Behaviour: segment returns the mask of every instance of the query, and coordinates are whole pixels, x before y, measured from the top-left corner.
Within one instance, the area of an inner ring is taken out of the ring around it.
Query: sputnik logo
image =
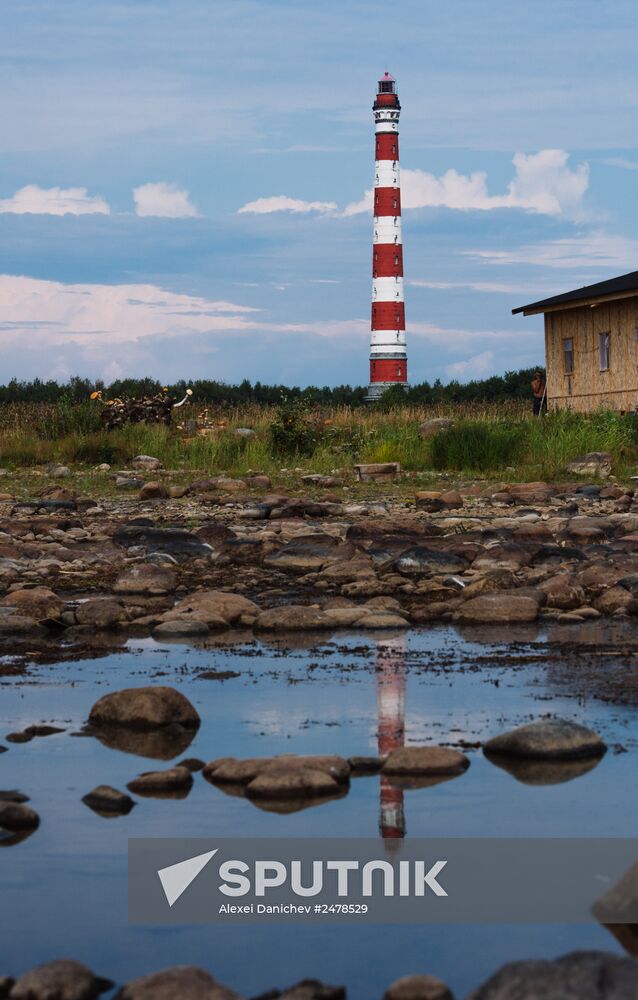
[[[218,848],[206,853],[193,857],[159,870],[157,873],[161,882],[169,907],[172,907],[217,852]]]

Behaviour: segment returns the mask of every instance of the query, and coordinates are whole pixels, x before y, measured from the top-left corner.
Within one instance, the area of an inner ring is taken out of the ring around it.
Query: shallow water
[[[127,924],[126,851],[129,836],[491,836],[631,836],[638,825],[638,802],[635,795],[636,709],[570,696],[569,672],[552,637],[534,628],[510,633],[507,646],[491,631],[437,628],[377,639],[354,634],[293,649],[253,642],[230,648],[212,643],[196,648],[136,639],[104,658],[31,667],[27,678],[4,678],[0,686],[0,736],[38,721],[64,725],[66,733],[12,746],[0,759],[0,788],[17,788],[28,794],[42,821],[37,832],[0,853],[1,920],[0,971],[15,974],[51,957],[72,956],[118,982],[170,964],[198,963],[246,997],[309,976],[347,985],[350,1000],[375,1000],[395,977],[423,970],[443,977],[461,998],[499,965],[514,958],[557,955],[575,948],[619,949],[609,932],[596,926],[441,927],[373,926],[134,927]],[[613,749],[597,765],[575,777],[572,770],[551,777],[561,783],[529,784],[538,776],[513,776],[470,749],[471,768],[461,776],[427,788],[399,790],[377,776],[355,778],[347,797],[287,815],[264,811],[205,782],[199,774],[186,800],[140,799],[130,815],[105,820],[80,802],[83,794],[100,783],[121,787],[152,764],[148,758],[107,747],[94,738],[74,738],[95,699],[108,690],[153,682],[175,685],[189,697],[203,718],[198,734],[176,756],[216,757],[298,753],[374,754],[404,743],[476,741],[547,712],[575,719],[599,731]],[[221,682],[198,678],[202,670],[238,670],[241,676]]]

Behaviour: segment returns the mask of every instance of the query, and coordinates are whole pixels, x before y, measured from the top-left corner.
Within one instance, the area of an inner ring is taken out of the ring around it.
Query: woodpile
[[[162,392],[152,395],[146,395],[140,398],[103,400],[99,392],[92,393],[91,398],[102,403],[103,407],[100,417],[103,428],[108,431],[120,428],[128,424],[135,424],[142,423],[170,425],[172,421],[172,411],[187,402],[192,394],[192,390],[187,390],[186,396],[178,403],[175,398]]]

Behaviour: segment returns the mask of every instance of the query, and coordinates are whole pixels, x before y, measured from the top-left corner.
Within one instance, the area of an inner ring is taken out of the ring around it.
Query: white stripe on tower
[[[400,181],[398,136],[400,107],[394,79],[386,72],[380,80],[373,108],[375,119],[375,171],[373,249],[372,316],[371,324],[369,401],[377,400],[390,385],[407,383],[407,366],[403,280],[403,257],[401,225]]]

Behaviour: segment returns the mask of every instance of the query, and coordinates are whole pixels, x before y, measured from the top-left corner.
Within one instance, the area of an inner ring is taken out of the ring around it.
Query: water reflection
[[[380,639],[376,641],[376,685],[378,725],[377,740],[379,756],[386,756],[393,750],[403,746],[405,741],[406,639],[404,634],[396,637]],[[380,775],[380,803],[379,832],[384,839],[395,839],[405,837],[404,790],[386,776]]]

